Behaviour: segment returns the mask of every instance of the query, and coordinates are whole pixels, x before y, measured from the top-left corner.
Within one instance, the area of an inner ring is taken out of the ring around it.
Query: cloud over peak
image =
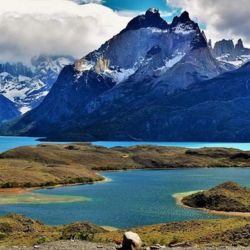
[[[250,45],[250,32],[249,34],[250,20],[249,15],[250,11],[250,7],[249,0],[167,0],[167,3],[174,7],[178,7],[186,10],[190,12],[191,16],[198,18],[200,22],[201,22],[207,25],[206,33],[214,40],[225,38],[229,39],[235,38],[237,39],[241,37]]]
[[[0,61],[23,61],[28,62],[32,56],[43,54],[58,55],[72,55],[78,58],[95,49],[118,32],[125,27],[130,18],[122,16],[110,9],[102,5],[93,3],[81,5],[69,0],[1,0],[0,19]]]

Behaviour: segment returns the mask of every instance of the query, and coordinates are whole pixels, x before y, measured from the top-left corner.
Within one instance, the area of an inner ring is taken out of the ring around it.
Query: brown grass
[[[250,152],[244,152],[234,149],[205,148],[203,149],[191,150],[183,148],[176,148],[152,146],[118,147],[110,149],[88,144],[52,145],[41,144],[33,147],[20,147],[0,154],[0,187],[4,188],[52,186],[60,184],[89,183],[89,182],[98,181],[104,179],[95,171],[108,170],[141,169],[146,168],[152,169],[171,168],[194,168],[217,167],[250,167]]]

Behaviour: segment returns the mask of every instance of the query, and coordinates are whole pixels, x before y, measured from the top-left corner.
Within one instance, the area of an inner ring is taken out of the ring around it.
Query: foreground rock
[[[199,208],[203,208],[211,210],[230,212],[237,212],[250,213],[250,189],[242,187],[236,183],[232,182],[227,182],[207,191],[197,193],[183,198],[182,202],[186,205],[192,207]]]
[[[126,232],[124,235],[123,239],[122,250],[140,250],[142,246],[142,242],[139,235],[135,233],[131,232]]]
[[[83,222],[57,227],[53,227],[45,225],[35,220],[29,219],[23,216],[14,214],[0,217],[0,250],[5,249],[44,249],[57,250],[86,249],[90,250],[95,249],[121,249],[122,240],[125,233],[123,230],[109,231],[95,225],[89,223]],[[161,224],[130,229],[136,233],[126,233],[124,245],[126,250],[131,249],[139,249],[142,240],[143,244],[142,250],[164,249],[180,247],[183,249],[193,249],[197,246],[204,248],[214,246],[243,247],[250,247],[250,219],[246,218],[231,218],[233,219],[210,220],[202,220]]]

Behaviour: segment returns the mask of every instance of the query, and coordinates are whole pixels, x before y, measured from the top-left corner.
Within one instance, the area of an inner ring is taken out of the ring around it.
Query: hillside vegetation
[[[171,246],[175,246],[179,245],[186,246],[202,246],[211,245],[215,246],[219,245],[226,246],[250,246],[250,219],[240,219],[236,218],[234,219],[213,220],[205,221],[207,220],[162,224],[130,229],[139,234],[145,245],[150,246],[156,244]],[[108,231],[102,228],[86,222],[79,222],[68,225],[56,227],[52,227],[44,225],[38,221],[32,220],[20,215],[11,214],[0,218],[0,247],[15,246],[29,246],[51,242],[64,240],[84,240],[101,243],[114,243],[121,242],[124,230],[112,231]]]
[[[232,182],[227,182],[207,191],[197,193],[183,198],[182,202],[186,205],[191,207],[202,208],[213,210],[229,212],[250,212],[250,189],[241,186],[236,183]]]
[[[104,180],[97,171],[110,170],[117,170],[138,169],[189,168],[226,167],[250,167],[250,152],[245,152],[235,149],[211,148],[196,149],[174,148],[175,147],[143,146],[106,148],[89,144],[74,144],[60,145],[40,144],[42,145],[27,147],[20,147],[0,154],[0,187],[4,188],[23,187],[33,187],[52,186],[61,184],[89,183]]]

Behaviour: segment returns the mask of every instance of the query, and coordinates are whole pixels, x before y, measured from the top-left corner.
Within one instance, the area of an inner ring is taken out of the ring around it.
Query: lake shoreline
[[[209,214],[225,216],[230,217],[241,217],[246,218],[250,217],[250,212],[229,212],[213,210],[208,209],[204,208],[198,208],[189,206],[183,203],[183,200],[185,197],[190,195],[190,193],[194,194],[199,192],[201,191],[195,191],[191,192],[186,192],[186,196],[185,193],[180,194],[182,195],[174,194],[173,197],[175,198],[176,202],[177,205],[187,209],[197,210],[205,212]]]
[[[63,184],[59,184],[51,186],[45,186],[47,187],[42,186],[38,186],[29,188],[22,187],[4,188],[0,188],[0,195],[3,194],[11,194],[15,195],[27,193],[30,193],[36,190],[44,190],[55,189],[59,188],[77,186],[90,185],[107,183],[112,182],[112,179],[106,177],[102,175],[97,172],[96,174],[102,178],[102,180],[92,181],[94,182],[79,183]],[[208,168],[200,167],[201,168],[193,167],[189,167],[185,168],[143,168],[135,169],[115,170],[103,170],[100,172],[119,172],[138,171],[142,171],[147,170],[152,171],[156,171],[169,170],[167,171],[174,170],[182,170],[203,169],[216,169],[216,167],[206,167]],[[193,207],[189,207],[182,203],[179,199],[175,197],[176,201],[181,204],[177,205],[186,206],[187,208],[191,208]],[[244,167],[244,169],[250,169],[250,167]],[[233,167],[227,167],[230,168],[235,168]],[[186,196],[184,196],[181,199],[182,199]],[[195,208],[193,208],[193,209],[197,209]],[[186,192],[189,193],[191,192]]]
[[[61,188],[66,187],[89,185],[100,184],[112,182],[112,179],[109,178],[104,176],[97,172],[95,173],[103,180],[98,180],[89,182],[81,183],[62,184],[58,184],[51,186],[39,186],[28,188],[22,187],[4,188],[0,188],[0,195],[3,194],[11,194],[15,195],[27,193],[30,193],[36,190],[45,190]],[[119,172],[138,171],[142,171],[147,170],[151,171],[174,170],[183,170],[204,169],[216,169],[219,167],[205,167],[207,168],[201,167],[197,168],[197,167],[175,168],[148,168],[144,167],[146,168],[133,169],[115,170],[102,170],[99,172]],[[186,205],[181,202],[181,201],[186,195],[185,196],[181,196],[181,200],[179,197],[173,197],[175,198],[178,205],[188,208],[192,209],[207,210],[205,209],[193,208]],[[204,190],[200,190],[198,191],[184,192],[187,193],[193,193],[202,191]],[[217,211],[209,210],[212,211],[214,215],[221,211]],[[241,167],[245,169],[250,169],[250,167]],[[237,169],[239,167],[226,167],[229,168],[235,168]],[[250,218],[250,214],[249,212],[249,216]]]
[[[99,181],[95,181],[87,183],[83,183],[65,184],[59,184],[54,186],[40,187],[25,188],[21,187],[17,188],[0,188],[0,195],[3,194],[3,195],[10,194],[17,195],[21,194],[30,193],[36,190],[53,189],[65,187],[77,186],[86,185],[98,184],[107,183],[112,181],[112,179],[100,175],[103,179]]]

